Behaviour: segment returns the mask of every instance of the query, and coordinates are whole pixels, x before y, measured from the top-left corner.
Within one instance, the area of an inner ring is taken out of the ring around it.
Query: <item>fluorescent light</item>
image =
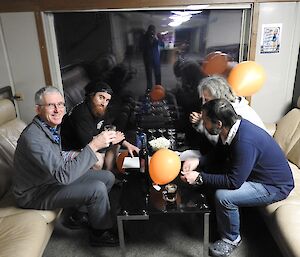
[[[177,20],[179,21],[175,20],[171,22],[168,24],[168,25],[172,27],[176,27],[182,24],[182,21]]]
[[[188,16],[201,13],[203,11],[172,11],[170,12],[178,16]],[[174,16],[173,14],[171,17]]]

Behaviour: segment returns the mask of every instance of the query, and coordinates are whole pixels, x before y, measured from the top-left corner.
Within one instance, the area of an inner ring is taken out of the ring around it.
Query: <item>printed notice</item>
[[[282,32],[282,24],[263,24],[262,27],[261,46],[260,52],[261,54],[274,53],[279,53],[280,49],[281,36]]]

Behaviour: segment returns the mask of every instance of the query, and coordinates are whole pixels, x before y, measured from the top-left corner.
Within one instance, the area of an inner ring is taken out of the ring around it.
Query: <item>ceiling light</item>
[[[175,20],[171,22],[168,24],[168,25],[172,27],[176,27],[182,24],[182,21],[177,20],[179,21]]]

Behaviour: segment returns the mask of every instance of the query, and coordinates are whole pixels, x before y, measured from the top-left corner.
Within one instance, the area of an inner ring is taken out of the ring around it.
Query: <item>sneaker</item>
[[[89,226],[89,222],[88,215],[87,213],[80,212],[76,212],[76,213],[70,216],[65,217],[62,222],[62,224],[63,226],[73,230],[78,229],[85,228]]]
[[[210,256],[217,257],[227,257],[241,244],[241,240],[236,244],[232,244],[223,240],[218,240],[209,247],[210,255]]]
[[[118,236],[110,231],[111,230],[106,230],[100,235],[96,235],[98,234],[92,231],[91,231],[89,235],[89,242],[91,246],[96,247],[106,246],[111,247],[117,246],[119,245],[119,241]]]

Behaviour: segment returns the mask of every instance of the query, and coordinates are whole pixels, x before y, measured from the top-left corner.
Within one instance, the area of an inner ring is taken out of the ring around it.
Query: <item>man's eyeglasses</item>
[[[65,104],[64,102],[60,102],[56,104],[55,103],[43,104],[38,105],[41,106],[45,106],[43,107],[47,108],[51,110],[54,110],[55,108],[57,109],[61,109],[65,108]]]

